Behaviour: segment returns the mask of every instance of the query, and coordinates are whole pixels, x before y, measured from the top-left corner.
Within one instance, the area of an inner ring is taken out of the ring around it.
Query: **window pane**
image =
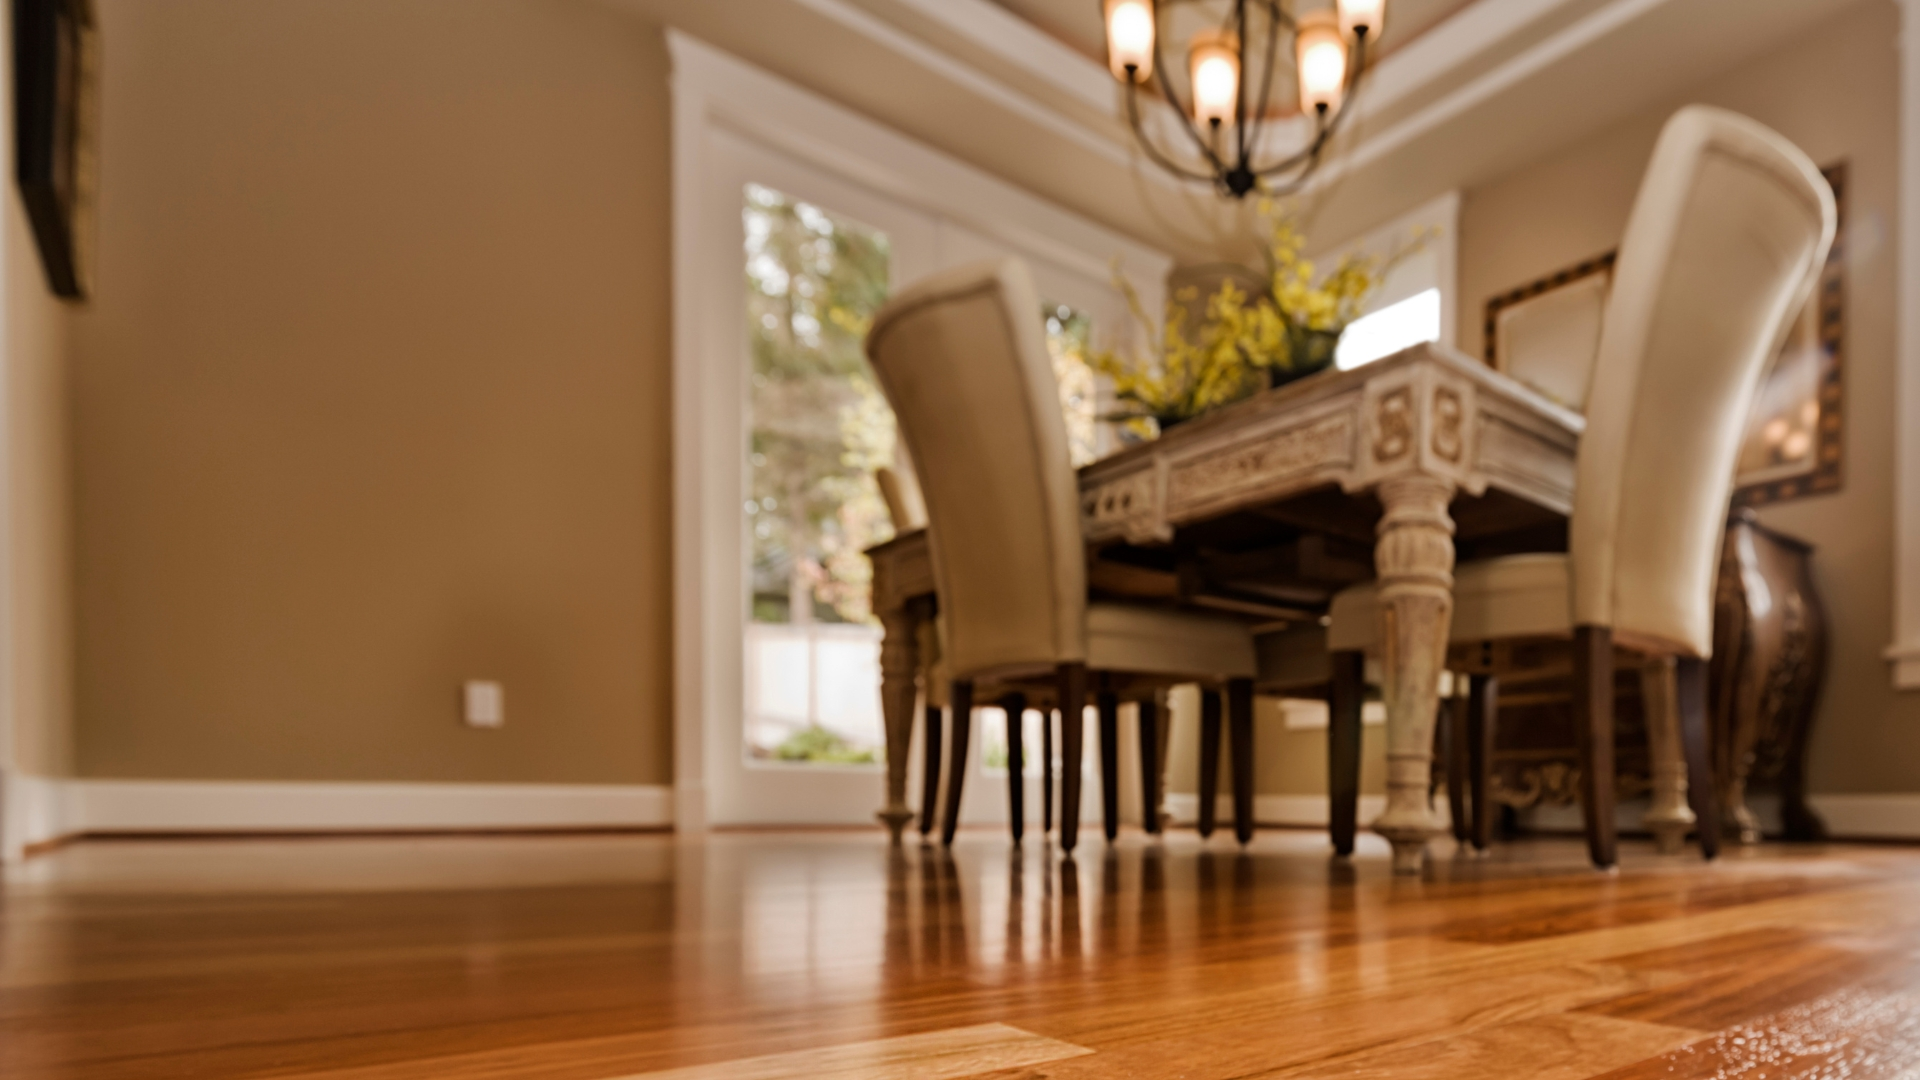
[[[887,296],[889,251],[885,235],[768,188],[749,184],[744,201],[746,310],[750,351],[750,481],[744,521],[750,539],[752,604],[747,647],[747,752],[753,759],[801,762],[878,762],[884,743],[879,707],[879,629],[868,607],[869,566],[860,552],[892,533],[872,472],[894,460],[894,421],[863,357],[863,338],[872,317]]]
[[[1418,343],[1438,340],[1441,332],[1441,294],[1437,288],[1432,288],[1360,318],[1349,325],[1340,340],[1336,354],[1336,364],[1343,371],[1387,356]]]
[[[1046,338],[1058,386],[1072,462],[1076,467],[1094,460],[1103,453],[1098,387],[1095,374],[1085,361],[1091,330],[1091,318],[1065,305],[1045,301],[1041,306],[1047,332]]]

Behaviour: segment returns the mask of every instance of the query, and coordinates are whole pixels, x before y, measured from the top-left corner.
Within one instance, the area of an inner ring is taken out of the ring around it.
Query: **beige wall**
[[[10,184],[4,214],[5,335],[5,439],[7,504],[5,538],[5,707],[12,726],[12,766],[33,776],[70,776],[74,766],[71,524],[69,446],[69,367],[66,351],[67,310],[50,292],[18,193]]]
[[[1893,525],[1894,320],[1898,10],[1889,0],[1864,0],[1816,33],[1708,79],[1693,91],[1466,194],[1460,229],[1460,347],[1479,356],[1486,299],[1616,246],[1659,129],[1673,110],[1692,101],[1723,106],[1749,115],[1785,134],[1823,165],[1846,159],[1850,164],[1846,398],[1846,477],[1843,491],[1765,509],[1763,520],[1817,544],[1816,571],[1834,626],[1828,677],[1811,750],[1811,788],[1816,792],[1920,792],[1920,694],[1893,692],[1882,651],[1890,640]],[[1324,791],[1324,769],[1302,772],[1298,760],[1323,760],[1324,740],[1316,733],[1281,733],[1274,722],[1261,756],[1296,759],[1283,769],[1270,762],[1263,771],[1284,783],[1283,791]]]
[[[104,0],[103,200],[98,298],[73,323],[79,772],[102,777],[665,783],[669,778],[668,64],[660,28],[594,4],[511,0]],[[501,731],[469,731],[458,722],[457,687],[468,677],[503,681],[508,721]]]

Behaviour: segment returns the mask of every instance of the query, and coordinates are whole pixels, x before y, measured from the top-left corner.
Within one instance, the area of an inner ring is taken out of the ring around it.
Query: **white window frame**
[[[1009,252],[1032,263],[1044,297],[1094,314],[1102,334],[1128,335],[1131,322],[1109,282],[1115,256],[1150,312],[1160,309],[1170,259],[1163,253],[1087,221],[1026,192],[754,67],[678,30],[668,29],[673,68],[673,142],[674,753],[675,823],[680,832],[701,833],[712,819],[713,770],[730,765],[709,750],[708,732],[721,722],[739,724],[746,704],[743,665],[745,620],[742,524],[745,418],[739,399],[742,360],[728,345],[738,333],[720,320],[741,318],[742,254],[717,224],[738,217],[741,193],[718,181],[710,153],[716,133],[744,140],[938,219],[937,260],[942,267]],[[884,773],[874,773],[872,812],[885,802]]]
[[[1461,193],[1455,189],[1350,240],[1313,255],[1319,266],[1328,267],[1346,254],[1364,254],[1383,259],[1406,244],[1419,230],[1437,230],[1437,235],[1428,240],[1423,250],[1397,267],[1365,307],[1369,314],[1432,288],[1439,289],[1441,322],[1439,343],[1449,348],[1457,348],[1458,242]]]

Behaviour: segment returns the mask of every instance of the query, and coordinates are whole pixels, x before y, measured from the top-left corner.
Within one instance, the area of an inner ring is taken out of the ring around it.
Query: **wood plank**
[[[1575,1014],[1562,1014],[1472,1031],[1327,1064],[1260,1074],[1262,1080],[1449,1080],[1468,1077],[1481,1080],[1583,1080],[1596,1072],[1638,1062],[1695,1041],[1697,1033],[1638,1022]]]

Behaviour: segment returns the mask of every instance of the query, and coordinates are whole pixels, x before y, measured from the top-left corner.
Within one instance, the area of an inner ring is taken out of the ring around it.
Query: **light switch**
[[[492,681],[472,680],[464,683],[463,690],[464,718],[467,725],[476,728],[498,728],[504,724],[504,697],[502,684]]]

